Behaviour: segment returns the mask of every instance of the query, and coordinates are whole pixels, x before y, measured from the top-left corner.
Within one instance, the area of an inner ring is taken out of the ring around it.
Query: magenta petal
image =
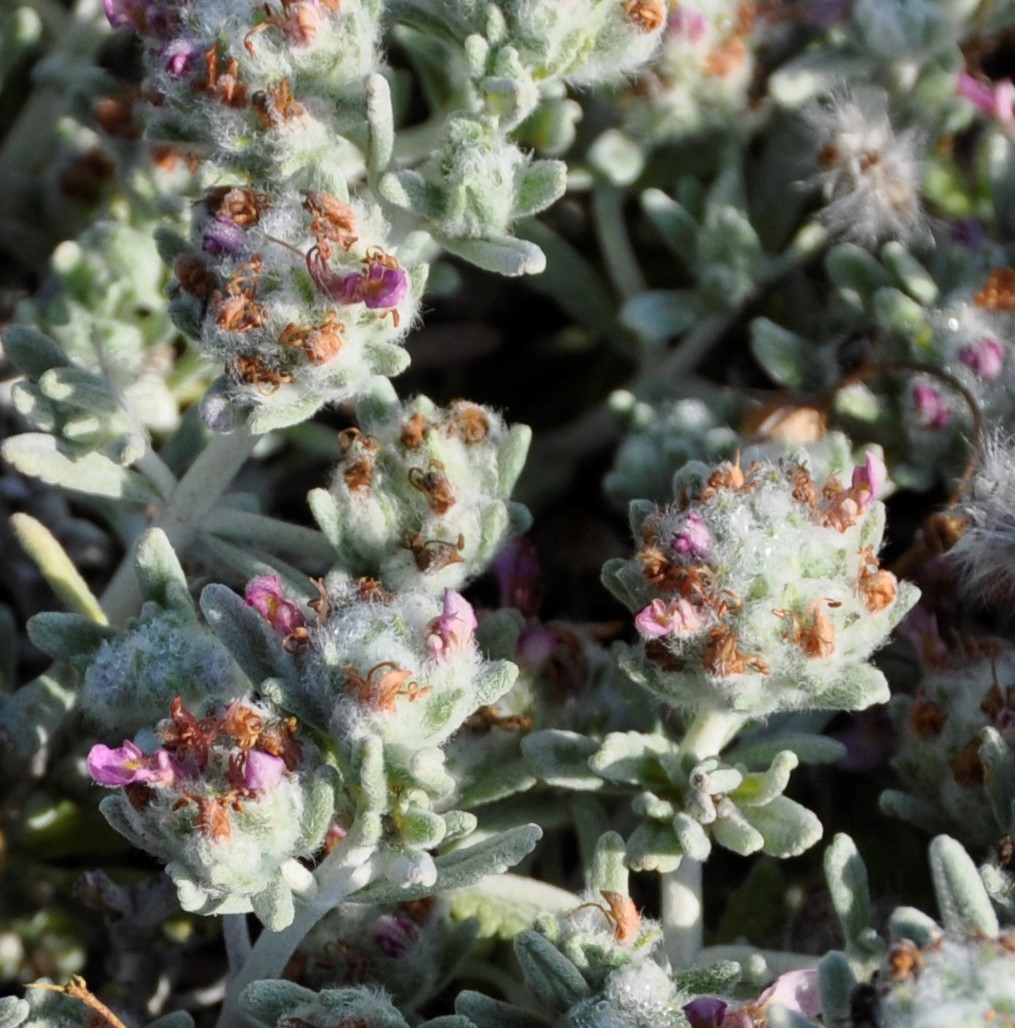
[[[811,1018],[821,1014],[821,1003],[818,988],[817,970],[812,968],[792,971],[781,976],[767,989],[760,995],[757,1005],[763,1007],[771,1003],[778,1003],[790,1010]]]
[[[245,604],[254,608],[279,634],[286,636],[298,628],[305,627],[306,619],[296,603],[284,597],[281,590],[281,582],[277,576],[257,576],[248,583],[245,593]]]
[[[726,1002],[714,997],[700,997],[685,1005],[681,1008],[692,1028],[720,1028],[727,1006]]]
[[[442,614],[430,623],[425,643],[432,656],[438,657],[450,651],[463,648],[471,644],[478,623],[471,605],[462,595],[448,587],[444,593]]]
[[[256,749],[252,749],[247,752],[244,764],[244,787],[253,792],[268,791],[273,790],[281,782],[285,769],[285,765],[282,759]]]

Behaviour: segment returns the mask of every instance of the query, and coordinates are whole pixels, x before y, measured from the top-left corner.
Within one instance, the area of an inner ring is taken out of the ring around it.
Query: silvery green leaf
[[[383,377],[394,377],[405,371],[411,363],[411,355],[404,347],[396,343],[381,339],[371,341],[367,345],[367,352],[371,369],[376,375]]]
[[[766,318],[760,317],[752,320],[750,327],[750,350],[756,361],[776,384],[789,388],[802,388],[808,384],[810,365],[814,358],[815,349],[813,345],[798,335],[785,329]]]
[[[736,803],[741,806],[759,806],[768,804],[776,797],[781,795],[788,785],[791,773],[798,765],[798,759],[793,751],[785,750],[776,754],[769,768],[763,772],[757,772],[746,775],[741,783],[731,790],[721,788],[714,791],[729,792]]]
[[[367,165],[371,176],[381,175],[391,163],[394,144],[394,128],[390,88],[384,76],[379,74],[371,74],[367,79],[366,85],[368,136]]]
[[[873,299],[874,314],[880,325],[903,336],[919,338],[929,331],[928,316],[923,307],[910,297],[893,287],[882,287],[875,292]]]
[[[467,1017],[476,1025],[485,1028],[546,1028],[546,1020],[505,1002],[493,999],[476,992],[465,990],[456,997],[455,1007],[458,1012]]]
[[[682,334],[702,316],[702,306],[696,294],[688,290],[652,290],[633,297],[624,304],[619,315],[620,323],[646,341],[652,343],[659,343]]]
[[[0,696],[0,768],[7,772],[0,779],[12,785],[24,769],[24,764],[43,751],[59,728],[66,714],[74,707],[77,698],[74,690],[67,688],[55,674],[44,674],[19,688],[13,694]]]
[[[643,820],[627,840],[627,861],[632,870],[654,871],[660,873],[666,873],[674,870],[679,866],[683,853],[676,835],[671,826]]]
[[[12,996],[0,997],[0,1028],[18,1028],[28,1017],[30,1013],[30,1007],[27,1001],[19,997]]]
[[[823,1014],[826,1024],[833,1025],[839,1024],[846,1025],[852,1021],[850,1009],[850,994],[857,983],[853,971],[845,954],[834,950],[826,955],[818,965],[818,986]]]
[[[643,791],[633,798],[631,805],[633,812],[655,821],[669,821],[674,818],[677,811],[673,802],[658,796],[650,791]]]
[[[27,625],[28,635],[33,644],[55,659],[67,659],[92,653],[104,640],[115,638],[116,633],[114,629],[79,614],[50,611],[44,611],[30,618]]]
[[[263,1024],[274,1027],[280,1019],[296,1007],[314,1002],[318,995],[311,990],[286,980],[273,979],[253,982],[244,988],[240,996],[240,1004],[246,1011]]]
[[[629,731],[609,733],[598,748],[588,760],[588,766],[598,775],[611,781],[637,785],[652,780],[658,765],[658,757],[674,748],[672,743],[665,737]]]
[[[526,425],[518,424],[511,427],[499,449],[497,456],[498,466],[498,492],[505,497],[511,493],[523,469],[532,439],[532,430]]]
[[[724,847],[742,856],[747,856],[763,848],[766,841],[764,835],[747,821],[741,812],[734,808],[712,823],[711,829],[714,840]]]
[[[938,808],[926,801],[897,790],[885,790],[879,797],[879,806],[882,812],[890,816],[897,817],[930,833],[939,832],[946,824],[946,820]]]
[[[764,806],[748,806],[740,809],[744,819],[764,837],[763,850],[766,854],[782,858],[799,855],[815,844],[822,836],[823,828],[820,819],[812,812],[798,803],[781,795],[774,798]]]
[[[482,938],[512,939],[521,931],[530,927],[537,915],[545,913],[568,913],[582,903],[581,896],[534,879],[508,873],[489,877],[474,885],[443,894],[451,907],[452,916],[458,921],[476,917],[479,921],[479,933]]]
[[[589,768],[589,758],[598,750],[598,744],[595,740],[573,732],[562,730],[544,730],[532,732],[523,739],[521,745],[523,755],[536,774],[548,784],[573,790],[597,790],[603,787],[603,780]]]
[[[646,499],[635,499],[630,502],[628,509],[628,521],[632,536],[636,539],[640,538],[642,527],[646,519],[658,509],[654,501]]]
[[[59,434],[62,419],[57,405],[44,396],[35,383],[22,379],[14,383],[11,389],[11,399],[14,407],[35,429],[52,434]]]
[[[864,301],[868,302],[878,288],[891,285],[892,279],[887,270],[865,249],[853,243],[841,243],[832,247],[825,256],[825,267],[830,279],[839,289],[853,292]]]
[[[982,732],[982,742],[978,752],[985,769],[984,784],[995,817],[998,823],[1005,831],[1010,832],[1015,828],[1015,754],[1008,743],[994,727],[987,727]]]
[[[156,489],[145,477],[119,465],[97,453],[78,453],[68,445],[42,433],[26,433],[8,439],[2,446],[3,457],[22,473],[51,485],[81,493],[146,504],[160,501],[160,497]]]
[[[868,955],[877,955],[871,951],[870,918],[870,900],[866,867],[851,838],[847,835],[840,833],[835,836],[825,852],[823,860],[824,872],[831,900],[841,927],[848,951],[854,951]]]
[[[628,894],[629,880],[628,870],[625,863],[626,857],[626,845],[622,837],[613,830],[603,833],[597,841],[588,877],[589,887],[594,893],[604,890]]]
[[[76,367],[71,366],[50,369],[38,377],[38,385],[43,394],[52,401],[105,417],[112,415],[120,409],[119,401],[110,391],[106,383],[98,376]]]
[[[606,561],[601,572],[601,582],[617,599],[631,610],[636,611],[647,603],[647,591],[643,576],[638,568],[629,561],[622,558],[613,558]]]
[[[643,172],[645,160],[643,150],[640,145],[618,129],[606,129],[590,146],[588,152],[588,161],[595,170],[614,186],[624,187],[633,184]]]
[[[202,329],[202,311],[200,303],[193,297],[186,294],[180,294],[167,303],[167,313],[172,323],[183,335],[192,340],[200,340]]]
[[[158,604],[168,610],[174,610],[184,615],[193,616],[195,612],[186,577],[168,538],[161,529],[153,528],[144,534],[138,542],[135,557],[135,566],[143,597]]]
[[[800,762],[806,764],[834,763],[846,755],[846,747],[840,742],[827,736],[805,733],[793,733],[785,732],[755,740],[745,740],[723,754],[724,760],[732,764],[742,764],[749,767],[768,766],[779,751],[790,750],[798,757]]]
[[[343,517],[334,498],[329,490],[322,488],[313,488],[308,494],[307,501],[316,522],[327,539],[337,551],[341,550],[343,535]]]
[[[467,837],[474,832],[478,823],[477,817],[469,811],[453,810],[442,813],[445,826],[444,843],[447,844]]]
[[[430,888],[420,886],[396,887],[385,881],[374,882],[357,892],[353,898],[356,902],[373,903],[402,902],[439,892],[469,887],[492,875],[500,874],[521,861],[535,846],[542,834],[542,830],[538,825],[530,824],[509,829],[467,847],[460,847],[438,856],[434,860],[438,875],[435,885]]]
[[[683,812],[678,812],[674,815],[672,823],[673,829],[682,850],[688,857],[703,862],[708,859],[711,851],[711,843],[705,829],[699,822]]]
[[[27,514],[17,513],[10,516],[9,525],[19,543],[38,568],[59,599],[73,611],[98,624],[105,624],[107,619],[98,601],[57,538],[39,521]]]
[[[913,257],[905,246],[896,239],[885,244],[881,251],[881,258],[886,269],[892,273],[898,282],[911,297],[924,306],[932,306],[938,299],[938,287],[933,278],[923,265]]]
[[[676,970],[673,974],[673,981],[681,993],[692,995],[720,995],[729,994],[743,975],[741,964],[731,960],[722,960],[706,967]]]
[[[172,267],[178,257],[193,253],[193,245],[184,237],[166,226],[158,226],[153,233],[156,248],[160,258],[167,266]]]
[[[946,835],[941,835],[932,840],[929,850],[932,877],[942,923],[946,931],[965,936],[983,936],[996,939],[999,929],[998,920],[974,863],[958,841]]]
[[[28,377],[36,380],[47,371],[54,368],[69,367],[71,362],[59,344],[48,335],[36,328],[26,325],[13,325],[5,330],[2,335],[3,349],[19,369]]]
[[[922,948],[941,936],[942,932],[940,926],[928,915],[913,907],[902,906],[895,909],[892,913],[889,920],[889,929],[891,937],[895,939],[902,938],[909,939]]]
[[[390,203],[405,210],[413,212],[426,221],[435,223],[439,223],[444,213],[443,197],[437,185],[429,181],[416,171],[405,170],[397,172],[390,172],[382,176],[377,187],[379,195]]]
[[[686,208],[658,188],[649,188],[642,193],[641,202],[646,215],[659,232],[662,240],[676,256],[690,266],[694,264],[696,249],[696,241],[700,226]]]
[[[486,271],[510,277],[540,274],[546,267],[546,257],[538,246],[523,239],[504,235],[492,235],[481,238],[450,238],[437,234],[438,240],[449,252]]]
[[[251,432],[259,435],[275,429],[284,428],[299,424],[309,419],[324,403],[324,397],[294,389],[280,392],[253,410],[248,420],[247,424]]]
[[[550,206],[563,195],[566,189],[567,167],[562,161],[552,160],[538,160],[527,166],[521,174],[512,211],[512,218],[527,217],[538,213]]]
[[[442,1015],[435,1018],[426,1020],[420,1024],[419,1028],[477,1028],[473,1021],[463,1015]]]
[[[241,668],[255,686],[267,678],[290,679],[293,674],[292,662],[282,647],[282,640],[253,608],[246,605],[244,600],[225,586],[213,583],[205,587],[200,596],[200,607],[211,629],[230,651]]]
[[[592,993],[591,989],[577,968],[545,937],[533,931],[525,931],[516,936],[514,943],[515,954],[524,975],[526,984],[540,1003],[557,1014],[563,1014],[572,1006]]]
[[[835,709],[851,711],[862,710],[872,705],[887,702],[890,696],[890,692],[886,678],[879,669],[867,664],[850,663],[847,671],[816,697],[815,706],[824,709]],[[908,606],[897,601],[896,605],[904,613]]]
[[[250,902],[253,912],[268,931],[280,931],[292,923],[295,914],[295,910],[291,891],[280,874],[263,890],[252,897]]]

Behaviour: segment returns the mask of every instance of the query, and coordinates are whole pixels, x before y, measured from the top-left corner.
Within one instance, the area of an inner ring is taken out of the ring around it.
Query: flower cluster
[[[185,909],[205,913],[254,911],[265,924],[277,929],[292,920],[293,894],[307,890],[312,876],[299,860],[311,857],[323,843],[335,806],[335,779],[310,742],[299,738],[295,719],[277,717],[263,705],[241,701],[211,707],[199,718],[176,699],[170,717],[157,725],[158,746],[147,752],[128,739],[117,749],[101,744],[92,747],[87,761],[90,774],[98,784],[120,790],[103,801],[101,808],[110,823],[137,846],[164,861]]]
[[[885,465],[871,453],[846,487],[834,475],[819,488],[803,464],[722,463],[715,471],[692,461],[675,478],[676,502],[663,508],[637,502],[632,505],[632,523],[641,546],[633,561],[614,560],[604,568],[604,581],[635,613],[635,625],[643,641],[624,658],[627,672],[666,701],[690,710],[725,709],[755,715],[806,707],[861,709],[888,696],[882,674],[864,661],[916,599],[915,590],[878,565],[884,510],[877,498],[885,483]]]
[[[359,406],[361,428],[345,430],[340,438],[344,452],[329,490],[313,490],[309,499],[316,518],[350,573],[378,578],[389,589],[421,588],[433,593],[459,587],[489,563],[508,537],[518,534],[528,526],[528,511],[508,499],[524,460],[531,432],[525,426],[508,427],[493,410],[465,401],[456,401],[443,410],[422,396],[403,405],[377,403],[374,397]]]

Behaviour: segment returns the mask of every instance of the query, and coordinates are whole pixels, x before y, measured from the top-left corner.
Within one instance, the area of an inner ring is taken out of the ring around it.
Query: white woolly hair
[[[920,139],[914,130],[896,133],[889,118],[887,95],[872,87],[855,86],[836,89],[805,109],[804,114],[815,140],[819,167],[806,184],[819,187],[827,204],[819,215],[832,232],[866,245],[892,238],[909,239],[927,230],[920,199],[922,170],[918,154]]]
[[[969,496],[963,509],[970,526],[949,553],[949,557],[959,568],[963,590],[967,595],[993,601],[1015,596],[1015,437],[998,433],[986,439],[979,467]]]

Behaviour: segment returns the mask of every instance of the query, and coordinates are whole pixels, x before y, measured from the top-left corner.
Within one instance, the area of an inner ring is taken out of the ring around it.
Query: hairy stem
[[[217,501],[228,488],[237,472],[249,455],[257,439],[247,429],[238,429],[232,433],[215,436],[178,482],[161,514],[155,520],[152,526],[163,529],[175,551],[183,550],[206,520]],[[120,625],[137,611],[141,604],[141,596],[134,565],[134,550],[125,555],[100,601],[111,625]]]
[[[263,931],[250,951],[248,958],[228,986],[217,1028],[249,1028],[251,1022],[238,1004],[243,988],[255,981],[279,977],[285,966],[309,931],[330,911],[370,882],[376,870],[370,858],[373,849],[354,839],[353,832],[328,855],[316,872],[317,890],[310,903],[298,904],[293,922],[280,932]]]

